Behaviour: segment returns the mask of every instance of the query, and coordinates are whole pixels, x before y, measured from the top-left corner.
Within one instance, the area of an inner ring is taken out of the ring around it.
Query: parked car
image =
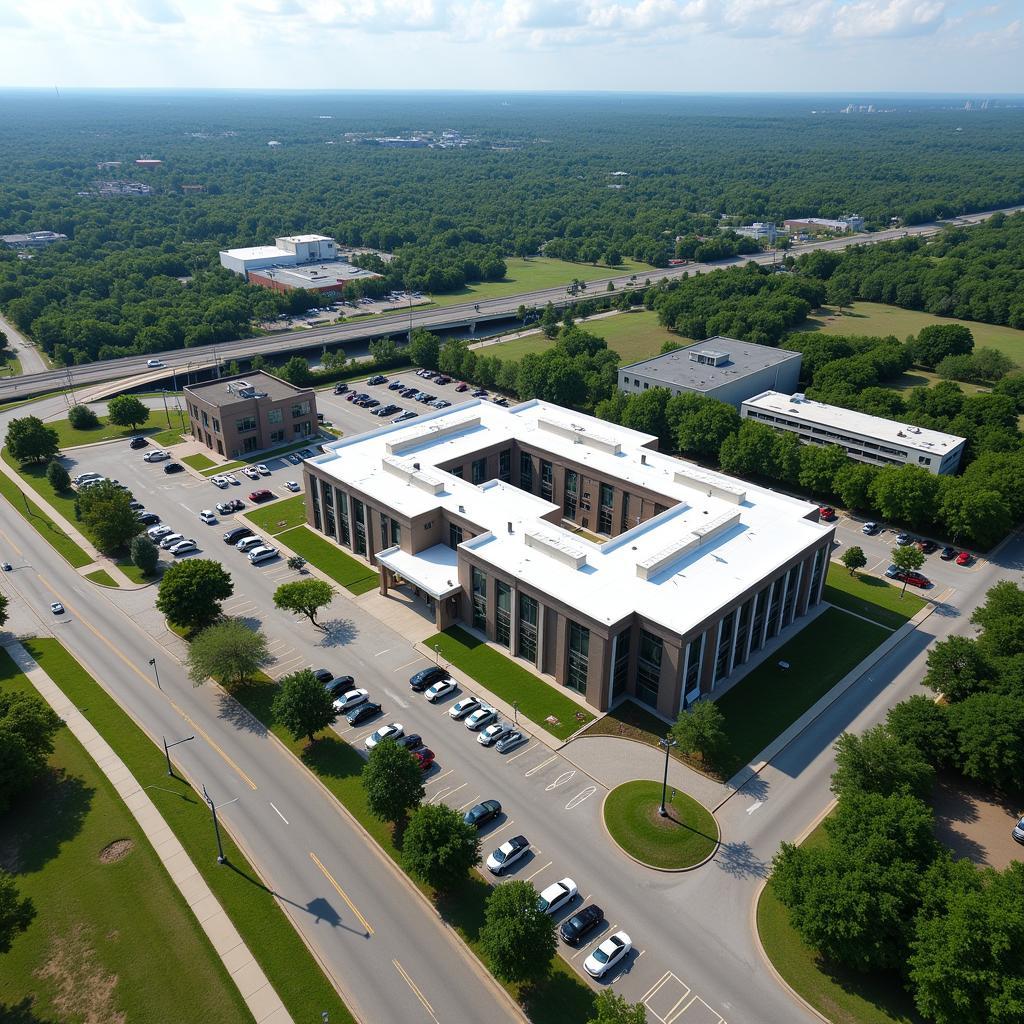
[[[395,379],[388,384],[388,390],[392,391],[396,391],[404,387],[403,383],[399,380]]]
[[[251,465],[242,469],[242,474],[254,480],[259,480],[259,473],[257,469]]]
[[[331,670],[324,668],[309,669],[317,680],[317,681],[325,685],[330,682],[335,678],[334,674]]]
[[[913,570],[909,571],[904,570],[891,563],[884,573],[886,577],[920,588],[926,588],[931,586],[930,580],[919,572]]]
[[[410,411],[406,411],[400,416],[395,420],[395,423],[402,423],[407,421],[418,416],[417,412]]]
[[[459,701],[449,709],[449,716],[455,720],[461,720],[481,707],[481,703],[476,697],[468,697]]]
[[[129,502],[129,508],[134,511],[140,511],[144,510],[144,505],[140,502],[134,499]]]
[[[259,489],[248,494],[249,500],[255,503],[260,503],[274,499],[274,493],[267,489]]]
[[[139,522],[145,526],[160,523],[160,516],[150,511],[143,510],[136,513]]]
[[[404,728],[402,724],[397,722],[393,722],[379,728],[364,740],[364,745],[367,750],[373,750],[381,742],[386,739],[391,739],[396,741],[404,735]]]
[[[226,477],[219,474],[210,478],[211,483],[221,489],[225,489],[229,486]]]
[[[79,486],[89,480],[102,478],[102,474],[94,472],[87,472],[76,475],[71,481],[75,486]]]
[[[469,390],[469,385],[465,383],[460,383],[456,385],[455,390],[460,393],[463,393]]]
[[[346,692],[334,702],[334,707],[339,713],[343,713],[355,706],[364,702],[368,699],[368,691],[365,689],[357,688]]]
[[[477,804],[464,814],[464,822],[479,828],[498,817],[502,810],[499,800],[489,799]]]
[[[162,449],[155,449],[154,451],[148,452],[143,456],[143,460],[151,463],[166,460],[170,458],[170,454]]]
[[[299,492],[301,488],[297,481],[290,480],[285,483],[286,489],[292,492]]]
[[[187,553],[198,550],[198,543],[193,539],[185,539],[172,546],[169,550],[174,557],[179,557]]]
[[[173,532],[171,528],[165,525],[158,525],[150,528],[146,531],[148,536],[151,541],[156,542],[167,536]]]
[[[250,529],[247,535],[235,542],[235,548],[244,553],[252,550],[259,546],[263,546],[264,542],[262,538],[254,534]]]
[[[483,746],[488,747],[507,736],[512,730],[510,726],[504,723],[497,722],[482,730],[477,738],[478,742]],[[471,727],[467,720],[467,727]]]
[[[862,533],[865,535],[872,536],[876,534],[880,531],[880,527],[878,523],[871,521],[864,523],[862,529]]]
[[[837,517],[835,509],[829,506],[821,506],[819,509],[819,517],[822,521],[829,522],[835,521]]]
[[[172,532],[166,535],[160,540],[159,545],[163,549],[168,550],[175,544],[186,539],[183,534]]]
[[[435,683],[443,680],[449,677],[448,671],[438,666],[431,666],[415,673],[409,680],[410,688],[415,692],[422,692]]]
[[[272,473],[269,468],[266,464],[260,463],[255,467],[260,476],[268,476]]]
[[[527,742],[528,738],[524,733],[518,730],[512,730],[496,743],[495,748],[499,753],[504,754]]]
[[[224,543],[235,545],[244,538],[248,538],[253,537],[253,532],[250,527],[240,526],[227,531],[223,536]]]
[[[632,947],[631,939],[625,931],[619,931],[601,943],[598,947],[584,962],[584,968],[592,977],[599,978],[620,963],[628,954]]]
[[[212,510],[204,509],[199,512],[199,518],[201,522],[207,525],[215,525],[218,521],[217,517]]]
[[[957,565],[964,566],[970,565],[973,559],[970,553],[966,551],[961,551],[956,557],[955,561]]]
[[[492,874],[501,875],[524,856],[530,848],[530,843],[524,835],[517,835],[508,840],[491,853],[486,860],[486,866]]]
[[[583,908],[562,923],[559,929],[561,937],[568,945],[575,946],[588,934],[604,921],[604,912],[599,906],[592,904]]]
[[[343,394],[349,391],[349,387],[345,382],[340,382],[335,385],[334,390],[335,395]]]
[[[131,439],[128,446],[132,449],[140,449],[148,446],[149,443],[147,438],[140,436],[136,436]]]
[[[234,510],[231,502],[218,502],[215,506],[216,513],[220,515],[230,515]]]
[[[912,542],[912,538],[906,532],[900,532],[897,536],[896,541],[897,545],[902,546],[908,545]]]
[[[345,717],[350,726],[355,726],[372,717],[380,713],[382,706],[378,703],[367,701],[358,705],[348,712]]]
[[[450,693],[454,692],[458,687],[457,682],[449,677],[438,681],[429,686],[424,694],[427,701],[433,703]]]
[[[940,556],[941,560],[949,561],[955,559],[959,553],[956,549],[950,546],[947,546],[942,549]]]
[[[416,733],[412,733],[404,736],[399,737],[396,741],[399,746],[414,751],[424,746],[421,735]]]
[[[432,767],[435,761],[435,755],[433,751],[428,748],[425,747],[413,750],[412,753],[422,771],[426,772]]]
[[[239,486],[240,482],[236,476],[230,473],[226,473],[228,474],[224,474],[225,478],[230,484],[234,486]]]
[[[377,374],[369,378],[366,383],[370,386],[374,386],[388,382],[388,378],[383,375]]]
[[[927,555],[933,553],[938,549],[938,545],[933,540],[919,540],[917,544],[920,550]]]
[[[1019,843],[1024,844],[1024,817],[1022,817],[1013,828],[1012,833],[1013,839]]]
[[[294,453],[290,453],[287,457],[288,461],[294,465],[300,464],[302,460]]]
[[[166,474],[176,474],[184,471],[184,466],[179,463],[170,462],[163,467],[163,472]]]
[[[267,545],[268,546],[258,546],[249,551],[247,557],[251,565],[256,566],[268,561],[276,559],[279,555],[278,551],[275,547]]]
[[[578,888],[575,882],[570,878],[566,877],[545,888],[539,895],[537,905],[539,911],[546,914],[552,915],[573,901],[578,896]]]
[[[341,675],[343,676],[331,677],[324,684],[327,691],[333,698],[337,698],[354,688],[354,678],[350,675]]]
[[[478,731],[491,724],[498,718],[498,711],[489,705],[482,705],[467,718],[465,722],[466,727],[471,731]]]

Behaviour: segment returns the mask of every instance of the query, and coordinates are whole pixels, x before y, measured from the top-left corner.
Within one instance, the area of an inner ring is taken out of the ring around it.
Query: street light
[[[677,746],[677,741],[670,736],[659,739],[659,745],[665,748],[665,762],[661,803],[658,814],[664,818],[668,813],[666,807],[667,779],[669,764],[670,749]]]
[[[195,739],[194,735],[188,737],[169,743],[167,742],[166,738],[162,736],[162,738],[167,766],[167,772],[168,776],[175,777],[169,755],[170,748]]]
[[[517,727],[518,723],[518,715],[519,705],[516,700],[513,704],[515,724]]]
[[[159,678],[156,660],[155,658],[151,658],[148,663],[153,669],[156,682],[158,689],[162,691],[162,689]]]
[[[217,861],[220,865],[226,863],[226,858],[223,852],[222,844],[217,815],[217,808],[207,791],[205,785],[203,785],[203,795],[211,810],[215,832],[218,851]]]
[[[440,645],[435,643],[434,647],[435,655],[435,663],[439,668],[440,649]]]

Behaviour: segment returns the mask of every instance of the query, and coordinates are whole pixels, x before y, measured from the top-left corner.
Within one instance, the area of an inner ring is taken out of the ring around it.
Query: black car
[[[327,691],[333,698],[337,698],[348,691],[354,688],[354,678],[350,675],[343,675],[345,676],[335,677],[324,684]]]
[[[416,733],[412,733],[407,735],[397,738],[396,742],[399,746],[412,751],[423,747],[424,745],[421,735]]]
[[[388,378],[382,375],[374,375],[366,381],[367,385],[374,386],[388,382]]]
[[[938,545],[933,540],[926,540],[919,542],[919,548],[926,555],[934,552],[938,549]]]
[[[334,388],[334,394],[343,394],[348,392],[349,388],[347,384],[343,383],[337,383]]]
[[[170,462],[163,467],[163,472],[166,474],[176,474],[184,471],[184,466],[178,463]]]
[[[253,530],[247,527],[241,526],[227,531],[223,536],[223,541],[227,544],[234,545],[243,538],[253,535]]]
[[[148,441],[145,437],[139,436],[131,438],[129,446],[132,449],[139,449],[148,446]]]
[[[357,725],[377,714],[381,712],[381,704],[367,701],[355,707],[346,715],[346,719],[349,724],[353,726]]]
[[[133,499],[129,501],[129,508],[134,511],[138,512],[144,510],[144,505],[137,500]]]
[[[142,511],[137,514],[138,521],[145,526],[155,525],[160,523],[160,517],[155,513]]]
[[[447,669],[443,669],[438,666],[431,666],[418,672],[411,677],[409,681],[411,689],[415,692],[423,692],[432,685],[450,677]]]
[[[311,671],[315,678],[322,684],[326,684],[334,679],[335,677],[333,672],[325,668],[311,669]]]
[[[604,921],[604,914],[602,909],[596,905],[590,905],[582,909],[562,923],[559,930],[562,938],[567,944],[574,946],[587,934]]]
[[[942,549],[940,557],[943,560],[949,561],[954,559],[958,553],[957,549],[947,546]]]
[[[493,820],[501,813],[502,809],[500,802],[492,799],[484,801],[476,805],[466,812],[463,819],[465,823],[479,828]]]

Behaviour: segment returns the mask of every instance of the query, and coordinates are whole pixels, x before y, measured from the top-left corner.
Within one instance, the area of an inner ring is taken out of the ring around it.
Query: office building
[[[54,243],[67,240],[68,235],[47,230],[17,234],[0,235],[0,240],[7,248],[22,250],[45,248]]]

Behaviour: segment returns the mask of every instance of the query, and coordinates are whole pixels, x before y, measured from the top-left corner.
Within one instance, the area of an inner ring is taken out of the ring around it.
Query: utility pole
[[[162,691],[162,688],[160,684],[156,660],[154,657],[149,660],[149,665],[153,668],[156,684],[158,689]]]
[[[217,816],[217,808],[213,800],[209,795],[204,784],[203,787],[203,795],[211,810],[216,839],[218,852],[217,860],[218,864],[224,864],[227,860],[223,852],[222,843]]]
[[[660,816],[666,817],[668,813],[666,807],[667,778],[669,765],[669,760],[670,750],[677,745],[677,741],[670,736],[658,740],[660,745],[665,749],[665,761],[661,804],[658,812]]]
[[[195,739],[194,735],[168,743],[165,737],[162,736],[163,744],[167,766],[167,772],[168,776],[174,777],[174,773],[169,755],[169,749],[175,746]]]

